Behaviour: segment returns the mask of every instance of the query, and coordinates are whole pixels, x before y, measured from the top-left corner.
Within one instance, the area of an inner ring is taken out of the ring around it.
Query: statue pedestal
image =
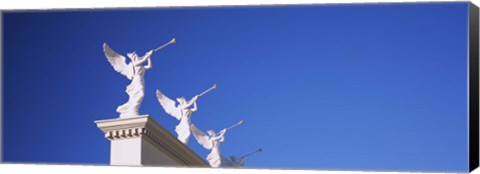
[[[102,130],[106,137],[110,142],[111,147],[110,154],[110,165],[143,166],[180,166],[203,167],[210,167],[206,162],[188,147],[182,143],[174,136],[150,117],[148,116],[143,116],[127,118],[121,118],[95,121],[98,127]]]

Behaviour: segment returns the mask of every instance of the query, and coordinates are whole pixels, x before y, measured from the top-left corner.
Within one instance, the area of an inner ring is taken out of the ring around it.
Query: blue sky
[[[88,11],[58,11],[8,12],[3,15],[4,131],[4,158],[5,162],[44,163],[109,164],[109,143],[92,121],[119,117],[114,109],[128,99],[124,90],[130,81],[112,69],[104,56],[101,45],[105,42],[122,55],[134,51],[142,54],[176,37],[178,42],[153,55],[153,69],[146,72],[146,94],[140,112],[151,116],[173,134],[177,121],[164,112],[155,97],[155,90],[159,89],[171,98],[183,96],[190,98],[216,83],[218,89],[198,99],[199,110],[192,115],[192,122],[204,130],[210,129],[219,130],[243,119],[245,124],[228,132],[220,150],[225,155],[242,155],[261,147],[264,151],[248,159],[247,166],[251,168],[365,170],[398,171],[468,171],[467,115],[467,46],[468,4],[464,2],[451,3],[317,5],[311,6],[214,7],[202,8],[115,9]],[[191,139],[188,145],[203,158],[210,153]]]

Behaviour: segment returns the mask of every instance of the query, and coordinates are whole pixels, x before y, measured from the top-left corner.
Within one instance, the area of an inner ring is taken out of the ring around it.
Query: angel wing
[[[167,113],[174,117],[178,120],[180,120],[182,115],[181,112],[180,108],[175,106],[176,105],[175,101],[169,98],[162,93],[157,89],[156,91],[156,95],[159,102],[165,111]]]
[[[134,73],[133,64],[131,63],[127,64],[126,62],[126,58],[123,56],[117,53],[113,50],[105,43],[103,45],[103,49],[107,59],[116,71],[127,77],[128,79],[132,80]]]
[[[198,142],[200,144],[205,148],[209,150],[212,149],[213,146],[212,141],[210,141],[208,136],[203,132],[197,128],[194,124],[191,124],[190,128],[195,138]]]

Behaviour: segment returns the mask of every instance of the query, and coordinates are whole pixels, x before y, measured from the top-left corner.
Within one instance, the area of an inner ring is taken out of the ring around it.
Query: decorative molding
[[[144,128],[132,128],[128,129],[116,130],[104,132],[105,134],[105,138],[107,138],[109,140],[115,140],[129,138],[140,137],[144,134],[145,134],[146,129]]]
[[[186,166],[211,167],[206,162],[188,147],[150,117],[147,115],[135,117],[113,119],[94,121],[103,132],[108,140],[113,141],[132,138],[141,138],[146,140],[176,161]]]

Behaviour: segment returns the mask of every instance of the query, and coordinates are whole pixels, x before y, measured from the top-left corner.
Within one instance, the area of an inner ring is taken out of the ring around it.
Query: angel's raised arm
[[[225,141],[224,140],[224,136],[227,130],[228,129],[225,129],[221,130],[218,136],[214,137],[215,140],[219,140],[221,142]]]
[[[182,107],[185,108],[185,109],[193,105],[194,103],[196,106],[196,100],[197,100],[199,96],[197,94],[196,96],[192,98],[192,99],[188,101],[189,102]]]
[[[152,67],[152,62],[150,56],[148,59],[148,62],[146,66],[143,67],[146,69],[151,69]]]
[[[141,59],[135,62],[135,66],[139,66],[145,62],[145,61],[150,60],[151,55],[153,54],[153,50],[152,50],[148,52],[143,56],[142,57]]]
[[[194,112],[198,110],[197,104],[195,101],[193,104],[193,109],[192,107],[191,111]]]

